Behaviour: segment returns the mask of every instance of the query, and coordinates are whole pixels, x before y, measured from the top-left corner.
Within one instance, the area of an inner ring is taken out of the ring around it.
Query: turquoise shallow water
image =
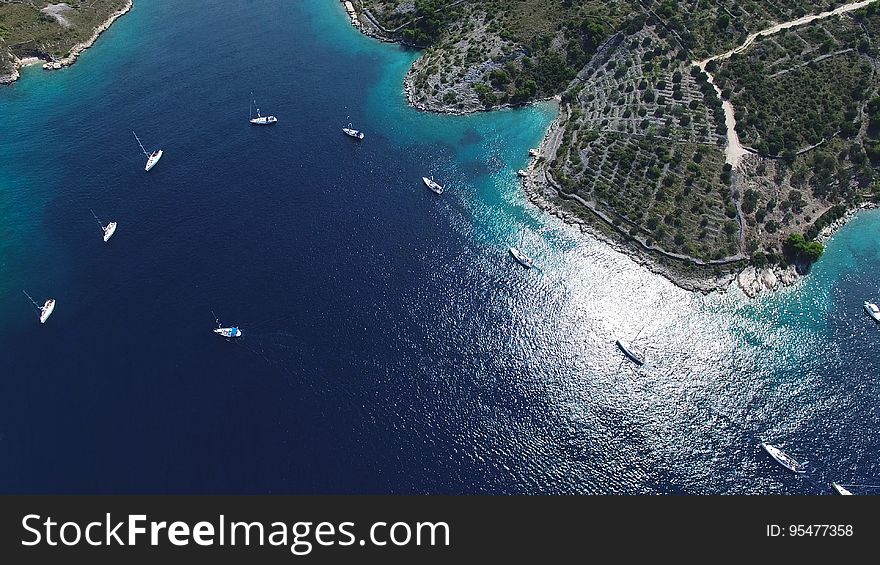
[[[880,253],[880,211],[862,212],[835,236],[809,278],[789,289],[749,302],[736,290],[704,296],[685,292],[610,248],[529,206],[514,176],[556,113],[553,104],[461,117],[428,115],[407,107],[401,82],[416,53],[365,38],[351,28],[336,1],[166,3],[143,0],[68,70],[46,73],[36,67],[0,95],[0,362],[0,479],[6,492],[432,492],[557,493],[825,493],[829,481],[870,484],[878,474],[877,327],[860,310],[864,299],[880,299],[876,268]],[[812,469],[804,480],[788,476],[757,448],[761,439],[779,443]],[[280,121],[274,128],[251,128],[244,119],[250,90]],[[523,271],[505,253],[522,228],[539,269]],[[627,338],[648,355],[646,368],[635,370],[613,346],[617,337]],[[167,154],[148,176],[130,130]],[[38,298],[58,298],[57,311],[44,327],[21,292],[23,288]],[[214,339],[212,310],[246,332],[238,343]],[[103,245],[89,208],[121,225],[110,245]],[[418,182],[427,173],[443,181],[449,190],[438,199]],[[349,121],[368,133],[363,143],[352,143],[338,130]]]

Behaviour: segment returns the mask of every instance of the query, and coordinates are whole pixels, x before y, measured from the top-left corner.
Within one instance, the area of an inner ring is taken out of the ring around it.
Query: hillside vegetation
[[[90,38],[96,27],[108,19],[109,15],[125,6],[125,0],[68,0],[64,3],[68,8],[60,4],[37,0],[0,0],[0,76],[11,71],[13,59],[35,56],[45,59],[64,57],[74,45]]]

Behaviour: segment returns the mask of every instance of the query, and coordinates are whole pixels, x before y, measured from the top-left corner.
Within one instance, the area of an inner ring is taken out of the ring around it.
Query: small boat
[[[424,184],[435,193],[439,195],[444,193],[444,187],[433,180],[433,176],[430,177],[432,178],[422,177]]]
[[[865,310],[871,318],[880,323],[880,308],[876,304],[865,301],[864,306]]]
[[[212,331],[226,338],[237,338],[242,336],[242,331],[236,326],[228,327],[224,327],[223,328],[215,314],[215,321],[217,324],[217,328]]]
[[[353,128],[350,122],[347,127],[342,128],[342,131],[347,135],[353,138],[360,140],[364,139],[364,133],[360,131]]]
[[[226,327],[228,328],[219,327],[213,330],[216,333],[224,337],[229,338],[234,338],[241,337],[242,333],[238,327],[232,326],[234,327]]]
[[[841,495],[853,495],[853,493],[846,488],[839,484],[835,482],[832,482],[831,485],[836,492]]]
[[[534,260],[522,251],[520,249],[523,243],[524,229],[520,230],[520,239],[518,247],[509,246],[509,252],[518,263],[525,268],[529,269],[534,266]]]
[[[518,263],[527,269],[531,268],[534,264],[534,260],[515,247],[510,247],[509,252],[514,258]]]
[[[137,140],[140,147],[147,158],[147,161],[145,167],[145,171],[150,171],[159,161],[163,155],[163,149],[158,149],[150,153],[147,152],[138,137],[134,131],[133,133]]]
[[[54,311],[55,304],[55,300],[50,298],[46,301],[44,305],[40,310],[40,322],[45,323]]]
[[[103,236],[103,241],[106,242],[112,237],[116,230],[117,226],[117,222],[110,222],[107,226],[103,228],[104,235]]]
[[[269,125],[277,123],[277,119],[274,115],[262,116],[260,113],[260,109],[256,107],[256,117],[253,116],[253,109],[256,104],[254,99],[252,98],[249,110],[249,119],[250,123],[258,125]]]
[[[801,472],[801,465],[795,460],[781,450],[781,449],[766,442],[762,442],[760,445],[774,460],[784,467],[796,473]]]
[[[117,226],[117,222],[111,222],[104,226],[102,221],[98,218],[93,210],[90,210],[101,228],[103,235],[103,241],[106,242],[112,237],[116,230]]]
[[[39,320],[40,318],[40,323],[45,323],[51,315],[54,310],[56,300],[50,298],[46,300],[43,306],[40,306],[26,291],[22,290],[22,291],[36,308],[40,313]]]
[[[616,344],[621,351],[628,357],[638,365],[643,365],[645,361],[644,360],[643,356],[632,349],[628,342],[619,339],[616,340]]]

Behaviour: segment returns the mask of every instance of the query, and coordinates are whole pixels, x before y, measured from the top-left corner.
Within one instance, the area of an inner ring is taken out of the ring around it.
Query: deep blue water
[[[738,291],[702,296],[682,291],[617,252],[528,206],[514,177],[556,113],[552,105],[464,117],[426,115],[406,107],[401,78],[417,54],[363,37],[350,27],[338,2],[249,0],[175,3],[141,0],[69,69],[50,73],[31,67],[17,84],[0,92],[0,492],[395,493],[825,493],[829,482],[879,483],[877,327],[860,310],[864,299],[880,299],[875,266],[880,258],[880,212],[864,212],[836,236],[811,276],[794,288],[749,303]],[[806,479],[789,477],[757,448],[766,438],[811,464]],[[522,228],[541,269],[522,271],[505,253]],[[649,364],[638,372],[622,360],[612,342],[624,336],[648,352]],[[50,321],[41,326],[21,290],[59,302]],[[264,111],[279,116],[278,125],[263,129],[246,123],[250,91]],[[149,174],[131,131],[166,154]],[[230,343],[213,334],[213,312],[246,334]],[[120,227],[105,245],[89,209]],[[448,184],[439,199],[419,183],[426,173]],[[350,121],[368,133],[361,144],[344,137],[339,129]]]

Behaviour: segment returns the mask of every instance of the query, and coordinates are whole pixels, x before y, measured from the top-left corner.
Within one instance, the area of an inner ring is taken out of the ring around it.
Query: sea
[[[365,37],[352,27],[337,0],[167,2],[139,0],[72,67],[57,72],[27,67],[18,83],[0,89],[0,482],[1,493],[831,494],[830,481],[853,485],[858,495],[880,482],[880,328],[862,310],[864,300],[880,301],[880,211],[862,211],[834,236],[810,275],[790,288],[749,301],[737,288],[706,295],[684,291],[610,247],[529,205],[516,176],[556,115],[553,103],[460,117],[417,112],[406,104],[402,78],[420,53]],[[776,465],[759,446],[771,441],[807,466],[799,477]],[[645,354],[646,365],[636,368],[614,345],[624,338]],[[163,148],[165,157],[147,174],[133,130],[148,150]],[[248,124],[250,100],[279,123],[267,128]],[[56,298],[56,310],[45,325],[23,290],[39,302]],[[536,268],[524,270],[507,253],[516,244],[536,260]],[[229,341],[211,332],[219,323],[241,327],[242,338]],[[426,189],[420,177],[430,175],[447,186],[441,197]],[[92,210],[101,223],[118,222],[118,231],[106,245]],[[367,134],[360,143],[340,132],[349,122]]]

